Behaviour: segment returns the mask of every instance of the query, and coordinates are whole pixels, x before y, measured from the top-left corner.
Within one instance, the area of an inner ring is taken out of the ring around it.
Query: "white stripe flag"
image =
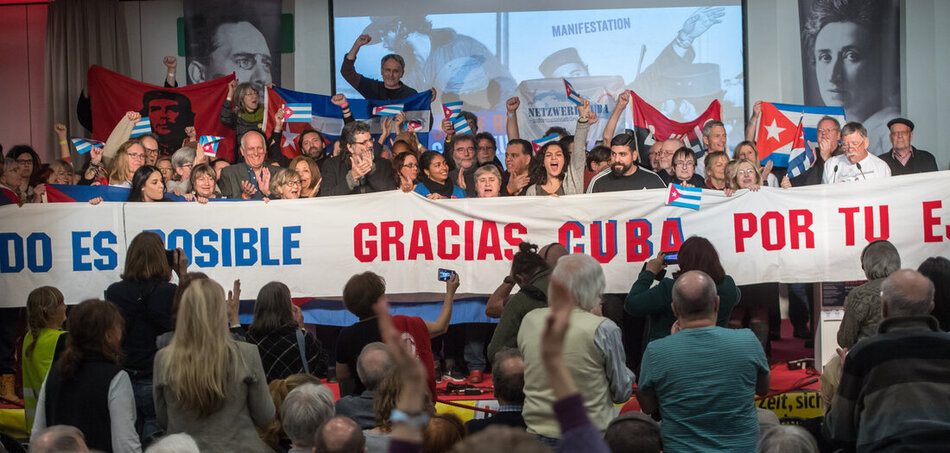
[[[79,154],[84,154],[90,151],[94,148],[104,146],[104,143],[96,140],[84,138],[71,138],[71,140]]]
[[[569,101],[579,106],[583,104],[584,98],[576,91],[571,83],[565,79],[563,80],[565,87],[566,95]]]
[[[456,134],[470,134],[472,131],[469,125],[464,116],[457,116],[449,119],[451,120]]]
[[[395,116],[404,111],[404,105],[400,104],[390,104],[392,105],[377,106],[373,108],[373,114],[380,116]]]
[[[219,145],[219,142],[223,140],[223,137],[213,136],[203,136],[205,135],[199,137],[198,143],[201,150],[204,154],[210,157],[216,157],[217,150]]]
[[[302,122],[309,123],[312,118],[312,107],[310,104],[300,103],[294,103],[292,104],[287,104],[283,106],[284,118],[284,122]]]
[[[668,195],[666,204],[670,206],[675,206],[698,210],[700,209],[702,188],[696,187],[688,187],[675,184],[670,184],[668,191]]]
[[[550,142],[558,140],[559,135],[556,133],[551,133],[553,134],[531,141],[533,149],[535,154],[546,144]]]
[[[134,138],[142,135],[151,133],[152,131],[149,117],[146,117],[137,122],[134,126],[130,134],[130,138]]]
[[[463,101],[454,101],[452,102],[443,103],[443,111],[446,118],[453,118],[457,117],[460,113],[462,109]]]

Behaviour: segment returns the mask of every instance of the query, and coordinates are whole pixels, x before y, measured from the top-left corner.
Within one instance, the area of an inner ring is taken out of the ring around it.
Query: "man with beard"
[[[185,129],[194,125],[194,115],[189,98],[181,94],[168,91],[154,90],[146,92],[143,96],[143,107],[139,113],[144,117],[148,117],[150,121],[152,132],[158,139],[158,149],[161,156],[169,156],[182,145],[184,139],[188,136]]]
[[[664,183],[657,174],[635,164],[639,153],[634,149],[635,143],[635,137],[627,134],[621,134],[614,137],[610,142],[611,154],[611,167],[595,176],[588,187],[588,192],[592,193],[629,190],[664,188]]]

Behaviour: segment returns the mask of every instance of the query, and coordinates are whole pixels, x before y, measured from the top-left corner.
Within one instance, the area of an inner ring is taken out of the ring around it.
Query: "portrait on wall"
[[[186,0],[183,5],[185,27],[186,67],[187,80],[190,85],[235,73],[238,81],[251,83],[262,96],[267,83],[280,84],[280,44],[281,0]]]
[[[844,108],[847,121],[861,122],[868,131],[870,140],[869,151],[875,155],[890,149],[886,122],[901,115],[900,50],[899,36],[900,12],[898,0],[799,0],[804,91],[804,104],[820,106],[840,106]]]

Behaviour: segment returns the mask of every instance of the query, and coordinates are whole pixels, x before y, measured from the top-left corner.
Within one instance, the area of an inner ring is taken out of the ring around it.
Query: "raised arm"
[[[371,37],[366,34],[361,34],[355,41],[349,52],[345,55],[343,63],[341,66],[341,74],[349,84],[355,88],[359,86],[362,76],[356,72],[354,64],[359,50],[362,46],[369,44]]]
[[[165,87],[174,88],[178,86],[176,78],[177,62],[177,57],[173,56],[165,56],[163,59],[163,63],[167,69],[165,81]]]
[[[754,103],[752,116],[750,117],[748,125],[746,127],[746,140],[755,142],[756,125],[758,121],[761,114],[761,105],[762,101],[758,101]]]
[[[122,144],[128,140],[135,125],[141,118],[141,113],[134,111],[128,111],[118,122],[108,138],[103,148],[103,157],[108,161],[112,159]]]
[[[630,100],[630,92],[625,89],[618,97],[618,99],[614,109],[611,114],[605,126],[603,133],[603,143],[608,146],[614,135],[619,119],[623,114]]]
[[[442,308],[436,321],[432,322],[427,321],[425,322],[431,338],[444,334],[448,329],[452,313],[455,293],[459,286],[459,278],[457,273],[453,273],[453,275],[446,283],[446,291]]]
[[[515,284],[515,282],[511,276],[506,276],[502,283],[492,294],[487,301],[485,311],[486,316],[493,318],[500,318],[508,301]]]
[[[509,98],[506,102],[507,113],[506,128],[509,141],[511,140],[520,138],[518,121],[516,112],[520,105],[520,98],[516,97]]]
[[[67,129],[65,125],[61,123],[56,123],[54,126],[54,132],[56,133],[59,144],[61,158],[67,162],[71,162],[71,158],[68,138]]]
[[[564,194],[579,194],[585,192],[584,179],[584,171],[586,163],[587,151],[587,139],[590,125],[598,121],[596,113],[590,110],[590,105],[589,101],[585,99],[580,107],[578,105],[579,117],[576,127],[571,153],[570,166],[567,168],[564,181]]]

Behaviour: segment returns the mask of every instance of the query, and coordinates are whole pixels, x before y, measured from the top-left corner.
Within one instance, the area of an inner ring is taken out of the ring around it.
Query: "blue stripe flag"
[[[134,138],[146,134],[150,134],[152,131],[149,117],[145,117],[147,118],[143,118],[135,124],[130,134],[130,138]]]
[[[696,187],[688,187],[675,184],[670,184],[668,189],[668,195],[666,204],[670,206],[674,206],[698,210],[700,209],[702,188]]]
[[[285,105],[283,109],[284,113],[284,122],[300,122],[309,123],[312,118],[312,107],[310,104],[300,103],[290,103]]]
[[[79,154],[84,154],[89,152],[94,148],[104,146],[104,143],[96,140],[84,138],[71,138],[71,140]]]
[[[575,104],[579,106],[583,104],[584,98],[576,91],[571,83],[565,79],[563,79],[568,100]]]

